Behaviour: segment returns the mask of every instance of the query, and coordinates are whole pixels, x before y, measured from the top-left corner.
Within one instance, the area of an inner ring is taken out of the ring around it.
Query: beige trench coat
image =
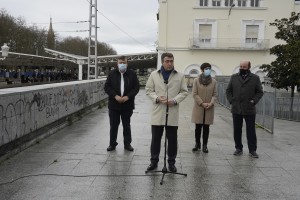
[[[166,105],[160,103],[156,103],[156,99],[160,96],[167,96],[167,86],[168,88],[168,99],[175,99],[178,105],[173,106],[169,106],[168,122],[167,123],[168,126],[178,126],[179,116],[179,105],[188,95],[188,91],[184,76],[183,74],[174,70],[171,73],[167,84],[164,83],[164,80],[160,70],[156,70],[151,73],[149,77],[145,87],[146,91],[146,95],[151,99],[153,103],[152,110],[151,125],[165,125],[166,113]]]
[[[194,104],[192,112],[192,117],[191,122],[197,124],[203,124],[204,108],[200,105],[203,103],[208,103],[212,102],[213,106],[205,111],[205,120],[204,124],[210,125],[213,124],[214,118],[214,106],[216,99],[217,95],[216,88],[216,80],[212,78],[212,82],[206,86],[202,84],[200,84],[199,80],[199,76],[198,78],[194,79],[192,91],[192,93],[194,100]]]

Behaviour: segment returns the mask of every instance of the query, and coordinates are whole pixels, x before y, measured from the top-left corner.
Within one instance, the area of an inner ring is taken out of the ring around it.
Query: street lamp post
[[[0,58],[0,60],[6,60],[4,59],[8,56],[9,48],[5,42],[4,44],[1,48],[2,52],[2,57],[4,58]]]

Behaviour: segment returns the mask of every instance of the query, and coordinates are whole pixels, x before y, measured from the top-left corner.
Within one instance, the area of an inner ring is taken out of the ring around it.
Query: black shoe
[[[259,158],[259,155],[255,152],[257,151],[251,151],[250,153],[249,151],[249,156],[253,157],[254,158]]]
[[[194,149],[193,147],[192,151],[198,151],[198,148],[200,151],[201,147],[201,144],[197,143],[196,142]]]
[[[147,167],[147,171],[149,171],[153,170],[157,168],[157,164],[156,163],[152,163]]]
[[[110,145],[107,149],[107,151],[112,151],[116,149],[116,146],[114,146]]]
[[[169,171],[172,172],[177,172],[177,169],[175,165],[174,164],[170,164],[169,167]]]
[[[125,149],[129,151],[134,151],[134,148],[129,144],[130,145],[125,145],[124,148]]]
[[[205,153],[208,153],[208,150],[207,145],[203,145],[202,151]]]
[[[234,153],[233,154],[233,155],[238,156],[243,154],[243,150],[239,149],[236,149]]]

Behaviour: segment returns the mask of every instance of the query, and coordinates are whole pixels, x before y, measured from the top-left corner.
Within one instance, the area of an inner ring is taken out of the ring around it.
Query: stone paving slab
[[[191,149],[194,145],[194,124],[190,123],[193,102],[191,94],[180,106],[179,147],[176,165],[179,172],[187,173],[187,177],[180,175],[166,174],[163,185],[160,185],[162,173],[144,173],[150,161],[150,152],[151,132],[150,119],[151,101],[145,96],[145,91],[141,90],[136,99],[136,108],[132,117],[132,133],[134,152],[124,151],[122,132],[122,127],[119,128],[118,145],[116,151],[110,152],[106,151],[109,139],[109,121],[107,107],[92,113],[73,124],[63,129],[14,156],[0,163],[0,199],[6,200],[33,199],[43,200],[110,199],[140,200],[157,199],[187,200],[194,199],[212,200],[253,199],[265,200],[269,199],[292,200],[300,199],[300,122],[295,122],[275,119],[274,135],[269,133],[262,129],[257,129],[259,159],[255,159],[248,156],[245,132],[243,136],[244,154],[238,157],[233,156],[234,146],[232,131],[232,121],[230,112],[225,108],[217,105],[215,116],[215,123],[211,127],[211,132],[208,145],[209,153],[205,154],[199,151],[194,153]],[[163,166],[163,154],[164,148],[163,143],[158,169],[161,170]]]

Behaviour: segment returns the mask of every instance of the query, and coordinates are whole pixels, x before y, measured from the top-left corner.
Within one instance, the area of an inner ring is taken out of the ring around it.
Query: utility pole
[[[97,0],[90,0],[90,4],[89,21],[89,39],[88,58],[88,70],[87,79],[93,79],[98,78],[97,56]]]

